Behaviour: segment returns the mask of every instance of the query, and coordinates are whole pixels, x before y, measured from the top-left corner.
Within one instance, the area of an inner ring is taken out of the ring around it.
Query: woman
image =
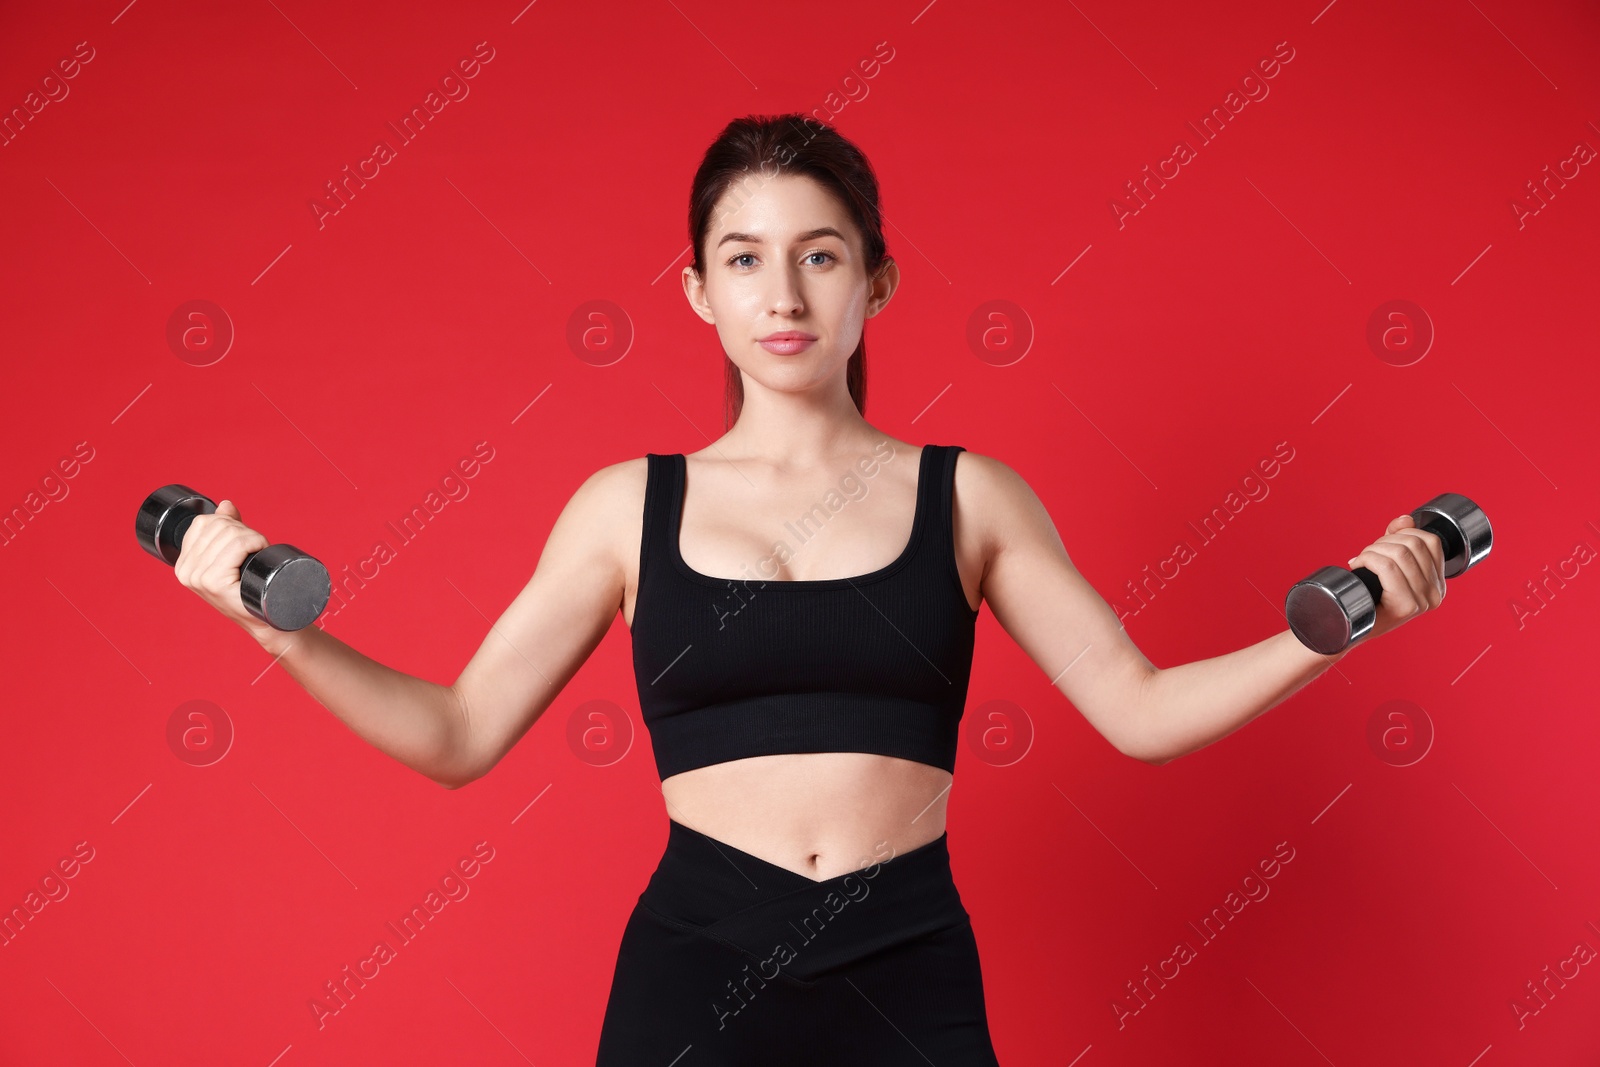
[[[993,1065],[977,947],[950,872],[944,822],[980,602],[1119,752],[1161,764],[1226,735],[1285,699],[1343,656],[1310,653],[1288,630],[1229,655],[1159,670],[1132,644],[1109,606],[1077,572],[1038,497],[1005,463],[952,446],[910,446],[866,422],[863,323],[888,305],[900,278],[883,238],[875,176],[862,153],[830,127],[793,115],[733,121],[709,148],[694,180],[689,221],[695,261],[682,274],[691,308],[718,331],[728,368],[728,432],[690,456],[653,454],[600,469],[577,490],[554,525],[535,573],[451,687],[387,669],[317,628],[280,634],[242,610],[236,573],[244,555],[267,545],[227,500],[192,524],[176,567],[178,578],[247,629],[310,694],[376,747],[452,789],[486,774],[541,715],[622,613],[632,632],[636,678],[669,816],[668,846],[624,929],[599,1046],[599,1065],[839,1063]],[[1385,591],[1370,639],[1437,605],[1444,593],[1439,540],[1402,517],[1354,561],[1378,574]]]

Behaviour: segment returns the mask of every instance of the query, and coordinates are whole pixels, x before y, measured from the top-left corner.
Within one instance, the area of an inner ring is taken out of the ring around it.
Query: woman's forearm
[[[314,625],[293,633],[258,632],[258,643],[315,699],[364,740],[391,757],[435,781],[453,788],[471,779],[469,769],[458,765],[464,726],[453,689],[392,669],[370,658]]]
[[[1345,656],[1349,649],[1333,655],[1321,655],[1306,648],[1287,628],[1265,640],[1230,653],[1152,672],[1145,681],[1141,697],[1141,721],[1149,762],[1162,763],[1197,750],[1223,738],[1288,698]]]

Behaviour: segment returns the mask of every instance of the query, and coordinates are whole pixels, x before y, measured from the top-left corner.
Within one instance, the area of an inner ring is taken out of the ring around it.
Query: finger
[[[231,526],[239,525],[238,508],[229,501],[224,499],[213,512],[195,517],[186,533],[182,550],[188,550],[192,539],[192,557],[196,562],[205,560],[216,537]]]
[[[213,571],[223,538],[219,535],[223,532],[220,526],[213,526],[209,533],[198,546],[190,570],[190,581],[196,588],[211,592],[215,584]]]
[[[1418,596],[1418,601],[1428,610],[1438,606],[1438,601],[1442,599],[1440,571],[1428,544],[1432,536],[1420,530],[1411,530],[1398,532],[1395,536],[1408,555],[1402,562],[1402,567]]]
[[[210,580],[212,594],[229,597],[242,597],[242,564],[250,553],[267,547],[266,538],[257,532],[243,527],[237,527],[218,539],[218,544],[211,562]]]
[[[1393,556],[1404,578],[1413,601],[1412,612],[1417,613],[1431,609],[1437,603],[1437,587],[1434,576],[1433,563],[1417,531],[1402,531],[1385,539],[1397,549]]]
[[[1391,543],[1404,548],[1413,556],[1426,579],[1426,584],[1439,591],[1443,586],[1443,559],[1438,537],[1430,532],[1416,529],[1399,531],[1382,539],[1385,543]]]
[[[212,524],[212,534],[207,540],[198,561],[197,574],[213,593],[221,594],[231,585],[238,581],[238,564],[244,554],[238,547],[243,535],[250,532],[235,521],[225,519]]]
[[[1386,529],[1386,534],[1392,534],[1401,529],[1407,528],[1415,525],[1409,514],[1399,516],[1391,520]]]
[[[247,556],[268,547],[269,543],[266,537],[259,532],[247,527],[239,526],[233,536],[227,539],[224,552],[220,559],[225,560],[230,570],[230,576],[236,580]]]
[[[1426,603],[1426,595],[1416,582],[1414,573],[1416,566],[1415,559],[1406,547],[1385,539],[1375,543],[1362,554],[1368,560],[1363,565],[1379,578],[1383,593],[1382,599],[1383,605],[1402,615],[1408,616],[1416,613],[1421,605]]]
[[[197,571],[197,565],[205,553],[206,547],[214,533],[211,515],[199,515],[192,520],[184,533],[180,546],[180,555],[175,567],[180,578],[186,585]]]
[[[1424,569],[1438,593],[1438,597],[1442,600],[1445,592],[1444,561],[1442,539],[1433,532],[1419,529],[1412,532],[1407,539],[1420,544],[1422,552],[1425,554]]]

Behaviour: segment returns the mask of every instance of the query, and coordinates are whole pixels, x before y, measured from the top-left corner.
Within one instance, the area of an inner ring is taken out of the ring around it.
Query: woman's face
[[[860,234],[842,203],[810,177],[790,174],[770,177],[757,173],[732,186],[715,209],[704,252],[706,276],[699,280],[690,267],[684,270],[685,292],[698,315],[716,326],[724,350],[746,376],[769,388],[786,391],[808,388],[842,373],[861,336],[864,320],[878,313],[891,297],[899,279],[897,268],[887,256],[876,279],[868,278]],[[775,333],[793,331],[815,339],[792,354],[773,351],[759,342]]]

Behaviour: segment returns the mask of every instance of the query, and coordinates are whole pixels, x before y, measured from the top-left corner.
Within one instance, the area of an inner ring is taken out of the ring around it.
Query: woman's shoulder
[[[578,491],[614,507],[625,506],[634,502],[642,503],[648,475],[649,456],[642,455],[600,467],[589,475]]]
[[[579,539],[596,547],[603,546],[608,558],[613,558],[621,565],[623,561],[636,558],[640,540],[648,474],[648,456],[640,456],[600,467],[587,476],[572,494],[557,521],[557,526],[571,526]]]
[[[648,457],[640,456],[600,467],[588,476],[572,494],[566,509],[577,514],[596,536],[604,536],[620,527],[626,529],[629,518],[636,523],[644,503],[648,474]]]
[[[998,458],[963,447],[957,454],[955,476],[958,489],[968,489],[968,495],[983,493],[988,494],[1016,495],[1027,488],[1027,483],[1013,468]]]
[[[1046,511],[1037,494],[1022,475],[1005,462],[992,456],[965,448],[958,453],[953,479],[958,512],[964,517],[963,529],[983,544],[986,557],[1003,539],[998,535],[1021,522],[1036,522]]]

